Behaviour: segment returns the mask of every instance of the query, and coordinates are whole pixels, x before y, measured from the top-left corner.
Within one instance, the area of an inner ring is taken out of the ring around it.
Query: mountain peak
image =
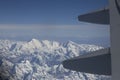
[[[40,41],[34,38],[29,42],[38,42]]]
[[[70,44],[77,44],[74,42],[69,40],[67,43]]]
[[[76,46],[80,45],[74,42],[69,40],[69,41],[64,44],[64,46],[76,45],[78,45]]]
[[[32,40],[24,44],[23,43],[22,49],[25,50],[23,49],[27,50],[26,49],[30,50],[34,49],[38,49],[42,46],[40,41],[36,39],[32,39]]]
[[[40,41],[36,39],[33,38],[32,40],[27,43],[35,45],[40,45]]]

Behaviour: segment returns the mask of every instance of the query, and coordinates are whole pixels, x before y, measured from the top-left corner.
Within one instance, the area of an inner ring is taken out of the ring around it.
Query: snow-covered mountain
[[[66,43],[61,43],[54,41],[50,41],[46,40],[40,41],[36,39],[32,39],[32,40],[27,42],[23,41],[16,41],[4,40],[0,40],[0,80],[6,80],[4,79],[13,80],[108,80],[112,79],[108,76],[100,75],[89,74],[80,72],[73,71],[63,68],[62,64],[60,63],[64,60],[67,59],[87,53],[97,50],[101,49],[104,47],[96,46],[97,45],[80,44],[74,43],[76,42],[69,41]]]

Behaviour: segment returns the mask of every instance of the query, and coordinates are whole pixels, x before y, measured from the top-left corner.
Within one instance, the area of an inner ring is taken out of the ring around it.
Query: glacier
[[[81,55],[85,54],[104,48],[104,47],[94,45],[84,44],[78,44],[74,42],[70,41],[69,41],[65,43],[61,43],[56,41],[42,40],[33,39],[30,41],[22,41],[4,40],[0,40],[0,80],[111,80],[111,77],[109,76],[92,74],[80,72],[78,72],[66,69],[62,66],[62,61],[68,59]],[[95,66],[97,67],[96,64]]]

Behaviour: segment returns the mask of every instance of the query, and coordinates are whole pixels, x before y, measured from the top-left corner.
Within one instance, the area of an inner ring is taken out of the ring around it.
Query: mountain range
[[[62,66],[62,61],[81,55],[88,54],[93,51],[94,51],[105,48],[100,46],[95,45],[83,44],[78,44],[74,42],[70,41],[69,41],[65,43],[61,43],[56,41],[42,40],[42,41],[35,39],[33,39],[29,41],[18,41],[4,40],[0,40],[0,80],[111,80],[111,77],[109,76],[92,74],[80,72],[78,72],[66,69]],[[96,67],[98,66],[96,65],[95,65]]]

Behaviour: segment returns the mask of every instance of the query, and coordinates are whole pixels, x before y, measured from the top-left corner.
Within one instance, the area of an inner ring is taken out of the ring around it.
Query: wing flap
[[[107,49],[103,49],[87,54],[86,54],[82,56],[83,55],[67,60],[63,61],[63,67],[68,69],[77,71],[82,72],[90,73],[102,75],[111,75],[111,57],[109,48],[105,48]]]
[[[89,13],[78,16],[78,20],[80,21],[92,23],[101,24],[110,24],[109,17],[109,9],[107,8],[108,9],[104,9],[96,11]]]

